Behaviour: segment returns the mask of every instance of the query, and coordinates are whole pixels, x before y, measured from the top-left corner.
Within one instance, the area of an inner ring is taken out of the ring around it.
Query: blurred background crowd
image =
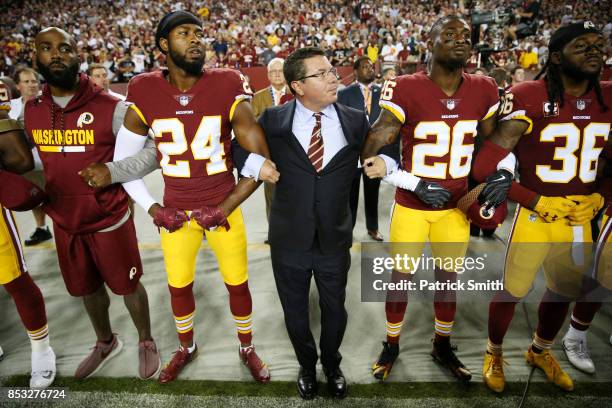
[[[22,65],[36,69],[34,54],[34,36],[41,28],[52,25],[64,28],[77,39],[82,61],[81,70],[85,72],[94,64],[103,64],[110,82],[123,83],[140,73],[152,70],[164,65],[164,57],[155,46],[154,36],[157,23],[166,12],[176,9],[191,10],[204,20],[207,48],[206,67],[230,67],[240,69],[266,65],[275,57],[284,58],[299,47],[314,45],[325,49],[331,62],[337,66],[352,66],[354,59],[364,55],[370,56],[379,77],[410,73],[422,68],[430,57],[426,44],[428,31],[435,20],[446,14],[462,14],[472,22],[474,51],[470,63],[470,69],[487,74],[505,72],[510,82],[512,75],[524,76],[524,70],[533,71],[542,66],[547,54],[546,45],[551,34],[557,27],[575,20],[590,19],[609,36],[612,32],[611,3],[606,0],[494,0],[482,1],[458,0],[376,0],[358,1],[354,0],[306,1],[302,0],[246,1],[235,0],[219,1],[202,0],[188,1],[162,0],[153,2],[140,0],[28,0],[5,2],[0,11],[0,75],[13,77]],[[610,55],[607,59],[608,66],[612,64]]]

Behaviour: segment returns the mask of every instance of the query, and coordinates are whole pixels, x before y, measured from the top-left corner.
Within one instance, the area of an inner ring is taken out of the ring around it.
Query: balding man
[[[105,284],[116,294],[123,297],[139,335],[139,374],[141,378],[151,378],[160,368],[160,357],[151,335],[147,294],[141,283],[142,267],[137,244],[135,229],[128,207],[127,195],[119,184],[99,191],[81,181],[78,172],[90,163],[111,161],[114,153],[115,139],[128,106],[94,85],[87,75],[79,73],[79,61],[75,40],[62,29],[51,27],[41,31],[35,39],[37,65],[46,82],[41,95],[26,103],[24,127],[30,142],[36,146],[45,169],[46,188],[49,198],[44,210],[52,218],[60,268],[68,291],[73,296],[82,297],[97,338],[93,351],[78,366],[74,377],[87,378],[121,350],[122,342],[111,328],[108,310],[110,301]]]

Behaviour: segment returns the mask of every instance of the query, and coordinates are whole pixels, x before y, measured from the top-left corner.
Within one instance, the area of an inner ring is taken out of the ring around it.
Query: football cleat
[[[465,366],[457,357],[454,352],[458,348],[455,346],[451,346],[450,342],[442,343],[435,343],[434,341],[431,355],[434,360],[443,366],[449,369],[456,378],[464,383],[468,383],[471,379],[472,375],[470,371]]]
[[[499,393],[503,391],[505,387],[505,378],[503,370],[503,366],[504,362],[502,354],[497,355],[487,352],[486,351],[483,366],[483,378],[488,388],[495,392]]]
[[[4,357],[4,353],[2,348],[0,346],[0,362]]]
[[[539,368],[543,370],[548,380],[552,382],[559,387],[567,391],[572,391],[574,388],[573,382],[569,375],[562,370],[558,362],[550,352],[549,350],[544,350],[540,353],[534,353],[531,347],[525,352],[525,357],[528,364]]]
[[[185,368],[185,366],[191,362],[197,357],[198,351],[197,345],[196,343],[194,351],[190,353],[186,348],[179,346],[179,348],[174,354],[171,360],[161,371],[158,380],[160,384],[165,384],[176,380],[181,371]]]
[[[98,341],[92,349],[93,350],[79,365],[74,375],[76,379],[84,379],[89,377],[96,373],[105,364],[122,350],[123,344],[121,340],[113,332],[113,337],[110,344]]]
[[[398,356],[399,352],[399,344],[390,344],[387,342],[382,342],[383,346],[383,350],[381,352],[377,361],[373,364],[372,369],[372,373],[375,378],[380,381],[384,381],[389,375],[392,369],[394,363]]]
[[[268,383],[270,380],[270,375],[269,370],[267,366],[259,357],[256,353],[253,344],[247,347],[243,347],[239,346],[239,356],[243,364],[249,369],[252,376],[255,380],[261,383]]]
[[[56,357],[51,346],[46,351],[40,352],[32,352],[32,369],[30,383],[30,388],[44,389],[50,386],[54,381],[56,374]]]
[[[595,367],[593,362],[588,353],[586,340],[581,340],[571,339],[566,336],[562,341],[562,346],[568,360],[573,366],[582,371],[589,374],[595,374]]]

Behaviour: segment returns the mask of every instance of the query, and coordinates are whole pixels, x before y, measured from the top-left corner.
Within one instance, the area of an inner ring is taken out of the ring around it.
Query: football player
[[[128,196],[119,185],[98,191],[82,183],[77,172],[92,161],[110,160],[113,155],[117,133],[128,106],[92,83],[86,75],[80,73],[76,41],[62,29],[51,27],[39,32],[35,39],[37,65],[47,83],[41,95],[26,103],[24,127],[30,142],[36,146],[45,169],[46,191],[50,199],[43,208],[52,219],[59,263],[66,288],[71,295],[82,299],[98,340],[91,352],[77,367],[75,377],[79,379],[90,377],[122,350],[123,342],[112,330],[109,313],[110,300],[106,286],[114,293],[122,297],[138,332],[139,376],[144,379],[154,376],[161,366],[159,353],[151,334],[147,293],[140,281],[142,268],[133,220],[128,209]]]
[[[196,259],[204,235],[215,253],[229,296],[230,309],[235,322],[239,341],[239,356],[255,380],[266,384],[270,378],[268,367],[256,354],[252,341],[252,303],[248,283],[245,227],[239,206],[257,187],[259,183],[250,178],[242,178],[236,186],[231,151],[231,131],[245,150],[260,154],[264,164],[261,168],[276,174],[273,163],[265,159],[269,154],[263,133],[256,121],[249,103],[252,93],[247,81],[239,72],[228,69],[203,69],[205,52],[204,34],[201,21],[193,14],[183,11],[175,11],[164,16],[158,24],[156,35],[157,46],[166,56],[168,69],[137,76],[129,83],[127,101],[132,103],[118,136],[115,160],[128,159],[144,148],[149,130],[153,132],[165,185],[163,208],[150,197],[141,179],[124,183],[124,187],[136,202],[149,212],[160,231],[171,301],[180,347],[159,375],[159,383],[167,383],[175,380],[186,365],[197,356],[197,346],[194,341],[195,303],[193,292]],[[82,172],[85,179],[96,185],[95,168],[89,167]]]
[[[497,86],[492,78],[464,73],[471,49],[469,24],[457,15],[440,18],[432,27],[428,46],[432,51],[432,61],[429,71],[397,77],[386,82],[380,97],[381,115],[369,133],[362,154],[366,174],[371,177],[384,175],[387,171],[384,160],[374,156],[381,147],[392,143],[400,133],[402,154],[402,169],[384,178],[398,186],[396,193],[390,229],[390,241],[394,243],[392,251],[419,257],[426,241],[430,241],[434,257],[458,259],[464,257],[469,239],[469,223],[464,214],[456,206],[458,199],[467,193],[467,177],[470,171],[475,136],[486,137],[494,129],[499,100]],[[435,320],[432,356],[462,381],[470,381],[471,373],[456,356],[450,343],[456,307],[456,292],[450,289],[436,291],[434,297]],[[407,303],[407,291],[388,291],[386,305],[386,341],[378,359],[372,367],[373,375],[381,381],[388,377],[399,351],[399,339]],[[456,272],[454,267],[443,270],[439,264],[435,271],[435,280],[441,282],[456,282]],[[397,268],[392,273],[392,281],[409,280],[416,271]]]
[[[503,369],[502,342],[513,317],[515,306],[528,292],[539,268],[544,265],[547,289],[538,308],[539,322],[531,345],[525,354],[528,364],[542,369],[549,380],[564,390],[573,390],[573,381],[561,368],[550,351],[555,337],[563,324],[574,289],[580,289],[583,270],[580,259],[569,246],[591,241],[590,222],[605,202],[597,189],[596,178],[598,158],[608,142],[611,118],[606,102],[612,97],[612,85],[607,82],[600,82],[599,75],[603,62],[605,40],[600,31],[590,22],[580,22],[561,27],[550,37],[548,62],[536,80],[524,82],[515,86],[505,95],[499,125],[491,139],[486,142],[475,160],[474,177],[480,181],[493,172],[483,192],[484,198],[494,201],[507,197],[519,203],[510,235],[504,273],[504,289],[496,294],[489,306],[489,339],[483,367],[483,377],[489,388],[497,392],[503,391],[505,383]],[[519,163],[520,183],[512,182],[512,177],[502,170],[495,172],[494,165],[513,151]]]
[[[2,181],[0,188],[0,283],[13,299],[22,322],[27,331],[31,346],[31,371],[30,388],[45,388],[51,385],[56,375],[56,358],[49,341],[49,332],[44,300],[39,288],[32,279],[27,269],[16,224],[12,214],[8,207],[21,206],[27,201],[32,201],[28,209],[37,207],[45,197],[42,191],[19,177],[7,172],[23,173],[32,169],[34,165],[32,155],[23,133],[23,128],[19,122],[9,118],[11,94],[9,88],[0,80],[0,177]],[[0,357],[4,354],[0,348]]]

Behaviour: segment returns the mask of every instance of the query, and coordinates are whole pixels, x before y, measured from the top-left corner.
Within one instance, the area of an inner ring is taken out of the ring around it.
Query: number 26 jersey
[[[389,111],[403,124],[400,131],[401,143],[401,168],[425,180],[435,182],[450,190],[452,197],[443,209],[455,208],[458,200],[468,192],[467,180],[470,170],[478,122],[487,119],[496,113],[499,106],[499,97],[497,85],[492,78],[464,73],[462,83],[452,96],[448,96],[423,71],[415,74],[401,76],[386,82],[381,93],[380,107]],[[421,201],[413,192],[397,187],[395,199],[397,203],[405,207],[421,210],[435,210]]]

